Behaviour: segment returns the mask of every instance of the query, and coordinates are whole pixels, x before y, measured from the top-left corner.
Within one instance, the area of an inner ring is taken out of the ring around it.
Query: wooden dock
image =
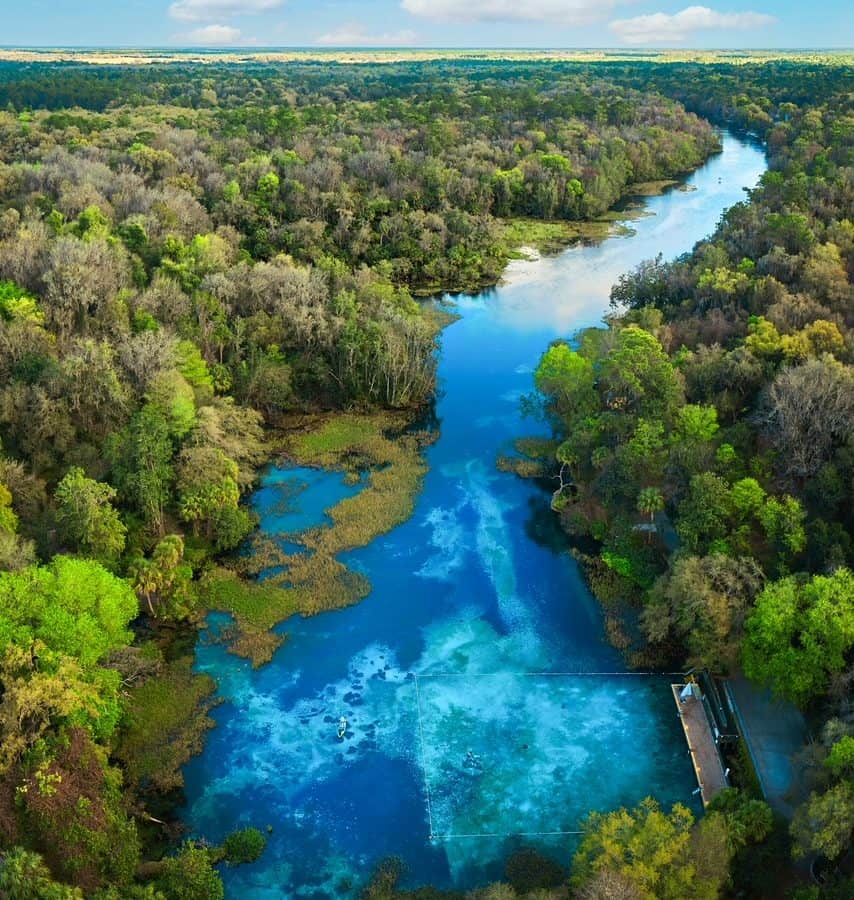
[[[684,730],[704,805],[708,804],[719,792],[728,786],[717,746],[701,700],[693,696],[684,702],[680,701],[680,694],[685,684],[671,684],[672,692]]]

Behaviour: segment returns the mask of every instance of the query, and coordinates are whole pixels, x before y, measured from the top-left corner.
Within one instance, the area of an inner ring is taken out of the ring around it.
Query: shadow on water
[[[528,538],[534,543],[549,550],[555,554],[568,551],[571,545],[566,533],[560,524],[560,519],[551,509],[551,499],[550,484],[544,480],[539,480],[534,483],[542,489],[542,493],[531,496],[528,501],[528,517],[525,523],[525,532]]]

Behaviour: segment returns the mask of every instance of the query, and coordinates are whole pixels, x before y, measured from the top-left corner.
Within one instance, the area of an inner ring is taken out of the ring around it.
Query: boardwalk
[[[693,696],[683,703],[679,695],[685,684],[672,684],[671,688],[687,740],[704,805],[708,804],[713,797],[728,786],[719,753],[701,701]]]

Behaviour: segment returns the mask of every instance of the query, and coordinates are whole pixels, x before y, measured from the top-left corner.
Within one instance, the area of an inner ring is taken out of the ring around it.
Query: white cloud
[[[372,34],[367,31],[364,26],[355,23],[342,26],[315,39],[318,45],[345,47],[366,46],[370,47],[393,46],[411,46],[417,39],[416,32],[409,30]]]
[[[176,20],[186,22],[194,22],[238,16],[261,14],[282,6],[283,0],[176,0],[169,6],[169,16]]]
[[[241,30],[234,27],[217,24],[212,24],[192,30],[186,37],[192,44],[204,46],[229,46],[241,43]]]
[[[713,29],[753,29],[773,24],[777,21],[775,17],[755,12],[723,13],[701,6],[688,7],[673,15],[659,13],[612,21],[608,27],[626,44],[641,45],[679,43],[687,40],[698,31]]]
[[[518,22],[537,22],[564,25],[580,25],[595,22],[614,7],[634,0],[402,0],[401,7],[413,15],[440,21],[509,23]]]

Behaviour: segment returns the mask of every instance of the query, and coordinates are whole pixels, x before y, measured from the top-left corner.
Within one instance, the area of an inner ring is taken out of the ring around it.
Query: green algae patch
[[[141,790],[151,789],[164,793],[184,786],[181,767],[202,749],[205,733],[215,725],[208,712],[218,703],[213,697],[216,685],[211,677],[192,672],[192,657],[184,657],[164,664],[162,670],[155,676],[127,690],[123,722],[114,755],[123,765],[128,782]]]
[[[239,622],[265,630],[291,615],[300,612],[300,605],[290,593],[267,581],[252,581],[241,577],[237,572],[224,568],[217,568],[205,575],[200,583],[200,592],[206,607],[229,613]]]
[[[296,436],[289,444],[290,453],[302,464],[329,467],[347,467],[348,458],[359,449],[371,446],[378,439],[383,440],[375,417],[370,418],[353,415],[344,415],[323,422],[318,428]]]
[[[255,535],[250,554],[238,561],[239,572],[219,568],[203,578],[202,587],[207,607],[232,613],[237,627],[228,649],[251,660],[256,667],[269,661],[282,639],[269,633],[270,629],[295,614],[310,615],[351,605],[367,597],[371,585],[362,574],[350,570],[336,558],[340,553],[365,546],[410,518],[427,469],[423,451],[435,436],[409,430],[410,416],[389,412],[366,415],[348,414],[304,420],[300,431],[289,436],[284,444],[287,459],[295,464],[342,471],[365,485],[359,492],[324,510],[331,523],[296,533]],[[263,580],[248,580],[263,575]]]

